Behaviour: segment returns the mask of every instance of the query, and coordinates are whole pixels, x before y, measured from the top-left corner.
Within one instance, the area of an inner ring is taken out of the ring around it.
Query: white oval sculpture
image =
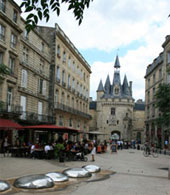
[[[18,188],[34,189],[49,188],[54,186],[54,182],[53,181],[50,177],[43,175],[29,175],[31,176],[26,176],[16,179],[14,183],[14,186]]]
[[[49,172],[51,173],[47,173],[46,176],[50,177],[54,182],[61,182],[68,181],[68,176],[65,175],[61,173],[55,172]]]
[[[88,172],[93,173],[99,172],[101,170],[100,167],[99,167],[95,165],[87,165],[82,167],[88,171]]]
[[[0,180],[0,192],[6,191],[6,190],[10,189],[10,186],[7,182]]]
[[[63,173],[69,177],[74,178],[79,178],[90,177],[91,175],[92,174],[85,169],[83,168],[69,168],[71,169],[66,169]]]

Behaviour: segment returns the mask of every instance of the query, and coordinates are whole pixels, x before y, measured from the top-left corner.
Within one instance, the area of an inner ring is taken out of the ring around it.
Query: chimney
[[[132,96],[132,81],[129,82],[130,95]]]

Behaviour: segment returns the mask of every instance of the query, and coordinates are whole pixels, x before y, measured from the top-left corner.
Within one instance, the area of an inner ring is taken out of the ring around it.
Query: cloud
[[[169,6],[170,8],[170,0],[145,0],[141,1],[137,0],[119,0],[115,1],[111,0],[104,1],[96,0],[91,3],[89,9],[85,10],[82,24],[79,26],[72,13],[67,11],[67,6],[63,5],[61,7],[61,13],[58,18],[55,13],[50,15],[50,20],[47,25],[44,21],[40,24],[54,27],[54,23],[58,23],[65,33],[77,48],[82,50],[95,49],[109,53],[115,51],[119,48],[120,51],[126,48],[127,50],[123,55],[119,56],[121,65],[121,77],[123,81],[124,74],[126,74],[128,79],[133,81],[133,95],[135,99],[144,98],[145,89],[144,88],[145,82],[144,77],[147,65],[151,63],[159,54],[163,50],[161,46],[164,41],[167,34],[169,34],[170,24],[170,18],[167,17],[170,13]],[[105,63],[101,61],[94,61],[91,65],[92,72],[91,77],[90,94],[95,100],[96,92],[100,79],[102,79],[104,85],[108,73],[112,82],[114,70],[114,61],[112,61]],[[133,49],[129,46],[136,41],[141,41],[141,45]],[[116,52],[114,57],[116,56]]]

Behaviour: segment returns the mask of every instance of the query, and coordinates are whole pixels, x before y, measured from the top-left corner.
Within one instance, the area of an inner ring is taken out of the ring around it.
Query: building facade
[[[96,135],[97,133],[100,140],[107,139],[105,140],[112,139],[121,139],[127,141],[136,140],[138,139],[141,143],[144,129],[144,117],[143,119],[144,111],[144,102],[141,102],[141,108],[143,108],[138,110],[139,106],[134,106],[140,103],[135,104],[134,100],[132,96],[132,82],[128,83],[126,75],[125,76],[122,84],[121,85],[120,70],[120,65],[118,55],[115,60],[114,71],[114,75],[112,85],[108,74],[104,87],[102,81],[100,81],[97,91],[97,102],[91,102],[90,111],[95,120],[90,122],[90,130],[96,130]],[[136,122],[140,119],[140,123]]]
[[[170,73],[167,71],[170,66],[170,37],[168,36],[167,36],[165,41],[162,46],[163,48],[163,52],[161,52],[157,58],[150,64],[147,67],[145,78],[145,100],[146,104],[145,111],[145,123],[146,127],[145,132],[145,140],[152,144],[158,144],[158,146],[163,148],[164,146],[164,142],[167,141],[169,142],[169,138],[168,127],[161,126],[156,123],[156,119],[161,115],[161,113],[157,107],[156,109],[156,104],[155,93],[160,83],[170,83]]]
[[[90,67],[83,57],[58,25],[56,24],[54,28],[39,26],[28,34],[25,29],[24,21],[21,16],[21,12],[19,6],[12,0],[0,2],[0,63],[4,64],[10,68],[11,72],[9,75],[1,75],[0,92],[0,100],[1,104],[0,115],[1,118],[7,118],[15,121],[22,125],[56,124],[58,126],[68,127],[80,130],[84,132],[88,131],[88,121],[90,118],[88,106],[89,102],[90,80]],[[13,138],[19,135],[17,131],[13,131]],[[32,137],[31,133],[28,137]]]

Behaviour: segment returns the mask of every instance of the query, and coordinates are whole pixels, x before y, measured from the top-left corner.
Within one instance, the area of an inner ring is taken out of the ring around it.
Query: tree
[[[156,106],[159,110],[161,112],[161,116],[157,119],[158,124],[168,127],[170,124],[170,85],[166,83],[161,83],[163,84],[160,84],[157,91],[155,95],[156,101]]]
[[[24,13],[25,12],[29,13],[27,17],[25,22],[27,31],[29,32],[31,30],[35,28],[38,23],[39,20],[46,19],[46,22],[48,22],[50,17],[50,11],[55,12],[56,12],[57,16],[61,15],[60,14],[60,7],[61,3],[67,3],[68,7],[68,10],[72,10],[76,20],[78,20],[79,25],[80,25],[83,19],[83,15],[84,9],[89,7],[91,1],[94,1],[92,0],[23,0],[23,1],[20,6],[20,7],[24,9]]]

